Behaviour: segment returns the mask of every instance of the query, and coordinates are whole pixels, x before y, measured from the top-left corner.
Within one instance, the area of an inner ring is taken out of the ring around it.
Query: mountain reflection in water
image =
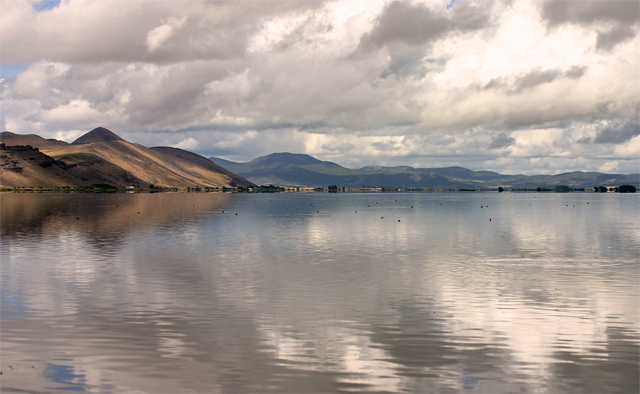
[[[640,327],[639,290],[640,232],[639,195],[474,193],[440,194],[416,193],[363,194],[289,193],[275,194],[161,193],[153,194],[3,194],[1,208],[1,390],[106,392],[459,392],[639,392]]]

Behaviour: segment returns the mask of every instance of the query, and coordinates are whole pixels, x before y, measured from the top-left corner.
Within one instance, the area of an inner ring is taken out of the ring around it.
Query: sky
[[[572,171],[592,171],[627,174],[640,172],[640,2],[636,0],[504,0],[348,1],[47,0],[0,0],[0,129],[20,134],[36,134],[69,142],[98,126],[106,127],[128,141],[148,146],[172,146],[241,163],[275,152],[303,153],[353,169],[369,165],[428,167],[459,166],[508,174],[555,174]]]

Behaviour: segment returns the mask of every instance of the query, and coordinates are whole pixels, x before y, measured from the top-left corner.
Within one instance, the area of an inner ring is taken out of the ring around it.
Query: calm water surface
[[[167,393],[194,392],[426,392],[557,393],[640,392],[640,194],[394,193],[178,194],[160,194],[2,194],[1,199],[1,392],[24,391],[42,392]]]

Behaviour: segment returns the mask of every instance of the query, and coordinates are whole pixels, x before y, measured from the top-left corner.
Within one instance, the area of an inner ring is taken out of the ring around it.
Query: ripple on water
[[[55,390],[170,392],[339,392],[446,392],[470,390],[485,392],[638,392],[639,322],[639,277],[640,226],[636,199],[600,199],[588,194],[559,195],[437,194],[353,194],[230,195],[206,194],[68,197],[18,202],[26,208],[19,214],[3,201],[0,284],[2,311],[3,386],[34,391]],[[24,365],[31,360],[36,368],[28,377],[8,372],[8,366]]]

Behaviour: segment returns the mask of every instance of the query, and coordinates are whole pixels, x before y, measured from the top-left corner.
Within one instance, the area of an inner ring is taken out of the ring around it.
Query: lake
[[[586,193],[302,193],[259,194],[185,193],[125,194],[1,194],[1,391],[127,393],[335,392],[640,393],[640,194]]]

